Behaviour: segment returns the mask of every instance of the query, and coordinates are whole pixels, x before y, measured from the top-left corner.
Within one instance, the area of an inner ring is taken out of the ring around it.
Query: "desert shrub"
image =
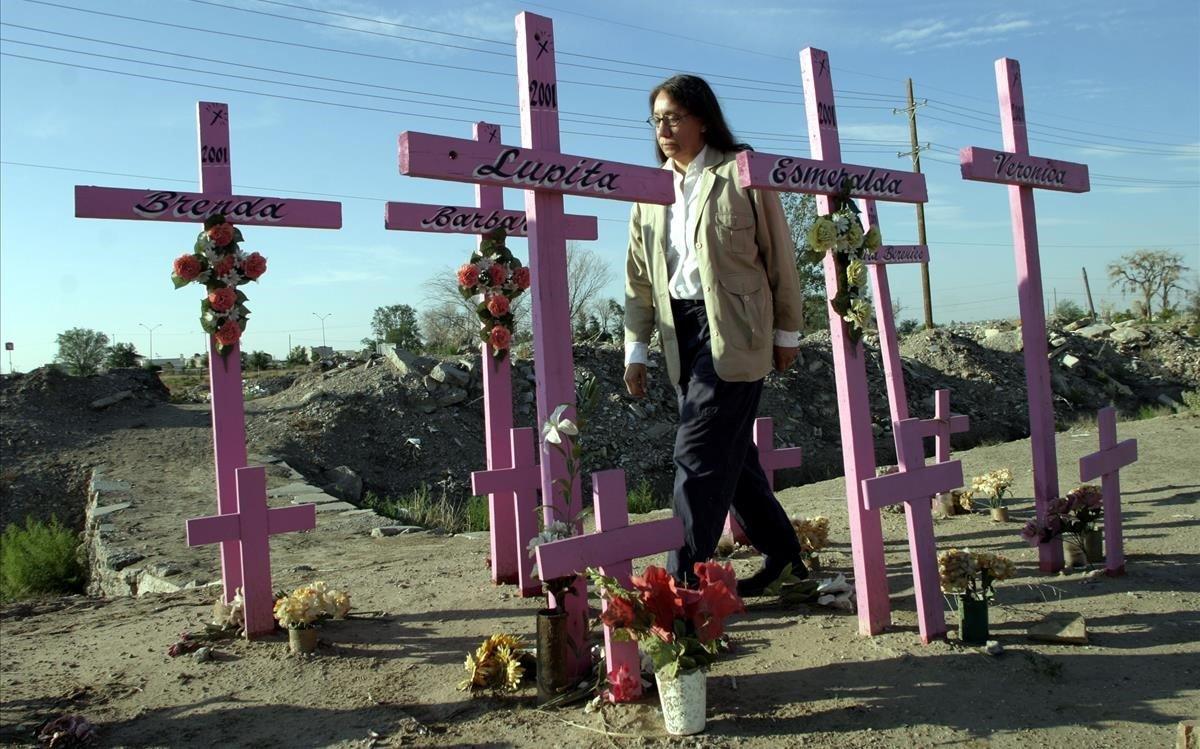
[[[82,591],[84,584],[84,571],[77,555],[79,540],[76,533],[62,526],[54,516],[47,524],[27,517],[24,527],[14,523],[8,526],[0,538],[0,599],[7,600],[19,599],[46,593],[65,593]]]

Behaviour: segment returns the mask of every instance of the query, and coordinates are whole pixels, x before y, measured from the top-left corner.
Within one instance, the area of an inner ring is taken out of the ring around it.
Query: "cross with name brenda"
[[[885,201],[924,202],[928,199],[925,181],[921,174],[841,163],[836,111],[827,52],[809,47],[800,52],[812,159],[743,151],[738,155],[739,183],[744,187],[816,194],[820,214],[830,214],[834,207],[831,196],[842,195],[846,185],[850,196]],[[878,511],[868,510],[863,503],[861,481],[874,476],[875,462],[863,344],[851,344],[845,322],[830,304],[828,308],[838,404],[860,634],[878,634],[891,621],[881,523]],[[837,269],[832,254],[827,254],[824,263],[827,293],[831,299],[837,294]]]
[[[264,466],[255,466],[236,469],[236,511],[188,520],[186,524],[187,542],[190,547],[217,543],[234,545],[238,551],[242,576],[245,633],[248,638],[271,633],[274,629],[273,604],[274,597],[271,584],[269,542],[269,536],[284,533],[311,530],[316,526],[316,512],[314,503],[268,509],[266,501],[266,475]]]
[[[678,517],[672,517],[628,526],[628,509],[624,470],[613,469],[592,474],[594,512],[597,532],[539,545],[536,549],[538,569],[544,580],[583,573],[588,567],[598,567],[602,574],[615,578],[622,587],[629,590],[633,559],[679,548],[683,543],[683,526]],[[641,674],[640,660],[637,643],[616,641],[611,627],[604,625],[607,672],[613,678],[623,666],[631,674]],[[630,696],[631,701],[641,697],[640,677]]]
[[[1106,562],[1106,575],[1117,576],[1124,574],[1125,560],[1123,549],[1123,538],[1119,472],[1121,468],[1137,461],[1137,440],[1131,439],[1116,443],[1116,412],[1112,406],[1099,410],[1097,419],[1100,450],[1081,458],[1079,462],[1080,481],[1086,481],[1101,478],[1103,499],[1104,543]]]
[[[1079,193],[1090,191],[1088,166],[1030,156],[1019,61],[1002,57],[995,64],[1001,122],[1005,152],[967,146],[960,151],[962,179],[1008,184],[1017,272],[1018,295],[1028,399],[1036,515],[1039,522],[1044,522],[1049,501],[1059,495],[1054,419],[1033,188]],[[1039,567],[1044,572],[1056,572],[1064,566],[1061,540],[1039,545]]]
[[[233,195],[232,188],[228,105],[202,101],[197,104],[199,143],[200,193],[75,186],[75,215],[79,218],[94,218],[185,222],[202,224],[209,215],[223,212],[231,223],[270,227],[300,227],[337,229],[341,227],[341,204],[336,202]],[[218,512],[224,515],[239,511],[234,471],[247,465],[242,384],[239,343],[222,357],[210,335],[209,348],[209,368]],[[240,552],[234,540],[221,542],[223,593],[226,603],[232,600],[243,583]],[[266,595],[272,594],[268,583]]]
[[[476,207],[394,202],[385,205],[385,229],[392,230],[469,234],[482,235],[501,228],[509,236],[527,236],[528,224],[524,212],[504,210],[503,188],[478,182],[475,186]],[[511,467],[509,433],[513,426],[512,403],[511,362],[508,356],[498,362],[493,356],[490,342],[480,343],[483,374],[486,464],[489,471]],[[489,507],[492,581],[497,584],[520,583],[522,596],[529,594],[518,572],[525,546],[532,537],[521,536],[514,518],[514,487],[504,487],[501,483],[489,496]],[[596,217],[565,215],[566,240],[596,240],[598,233]],[[501,126],[478,121],[472,128],[475,141],[499,144],[501,140]]]
[[[661,169],[623,164],[587,157],[565,155],[560,150],[553,23],[551,19],[526,12],[516,15],[518,87],[523,146],[518,147],[404,131],[399,137],[400,171],[406,175],[525,189],[533,299],[537,408],[539,423],[544,423],[559,405],[568,405],[564,417],[574,419],[575,392],[572,344],[568,307],[563,194],[638,202],[669,204],[675,200],[670,175]],[[556,489],[556,481],[568,479],[564,457],[542,442],[540,460],[542,497],[547,521],[576,517],[581,504],[577,480],[566,500]],[[569,616],[568,635],[575,643],[582,643],[586,626],[585,586],[581,581],[577,595],[569,596],[565,603]],[[577,658],[574,671],[579,674],[587,667],[587,658]]]

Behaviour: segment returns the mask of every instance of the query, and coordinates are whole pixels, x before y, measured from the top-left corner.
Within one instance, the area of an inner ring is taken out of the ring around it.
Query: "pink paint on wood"
[[[951,434],[969,431],[969,417],[961,414],[952,414],[950,410],[950,389],[940,389],[935,392],[935,410],[932,422],[935,426],[934,435],[935,439],[936,461],[941,462],[950,461],[951,443]]]
[[[977,147],[967,147],[960,150],[960,166],[962,179],[1006,184],[1076,193],[1090,192],[1089,172],[1086,165],[1031,156],[1027,154],[998,151]]]
[[[925,263],[929,262],[929,251],[927,245],[884,245],[871,252],[867,253],[864,262],[868,264],[880,264],[885,265],[896,264]]]
[[[774,448],[773,418],[767,417],[760,417],[755,420],[753,432],[753,439],[757,449],[760,463],[764,471],[769,488],[774,489],[774,471],[800,466],[802,462],[802,450],[797,447]],[[731,535],[736,542],[745,545],[750,545],[750,541],[731,511],[726,517],[725,533]]]
[[[75,186],[75,217],[83,218],[166,221],[200,223],[213,214],[224,213],[231,223],[248,225],[337,229],[342,227],[340,203],[286,198],[258,197],[220,193],[130,189]]]
[[[310,504],[284,508],[268,509],[266,501],[266,471],[262,466],[240,468],[236,470],[236,507],[230,512],[186,521],[188,546],[206,545],[212,543],[233,544],[237,550],[242,576],[241,586],[245,603],[245,630],[248,638],[271,633],[274,629],[273,607],[274,597],[271,583],[269,545],[269,536],[278,533],[315,529],[316,518],[315,505]]]
[[[503,228],[508,236],[523,237],[527,235],[526,218],[524,212],[499,209],[485,210],[478,208],[431,204],[388,202],[385,206],[385,229],[439,233],[479,234]],[[564,217],[568,239],[595,241],[598,237],[598,224],[595,216],[568,215]]]
[[[875,459],[863,345],[850,343],[845,322],[830,305],[827,309],[829,315],[843,457],[860,633],[865,635],[878,634],[890,623],[890,605],[879,513],[866,510],[862,502],[860,481],[874,476]],[[814,48],[806,48],[801,53],[801,58],[810,147],[814,160],[840,162],[840,148],[828,53]],[[836,268],[832,255],[827,254],[824,263],[827,294],[831,299],[837,292]],[[833,207],[830,197],[819,195],[816,200],[819,214],[830,214]]]
[[[840,163],[833,158],[815,159],[768,154],[752,151],[741,151],[737,156],[739,182],[742,187],[832,196],[843,195],[845,181],[849,180],[850,197],[879,199],[891,202],[920,203],[928,202],[928,195],[924,176],[919,173]],[[832,110],[818,113],[818,118],[826,118],[836,131],[836,114]]]
[[[530,428],[511,429],[509,440],[511,447],[510,457],[505,461],[508,467],[472,472],[472,491],[477,495],[489,495],[493,498],[491,509],[493,513],[492,542],[493,555],[497,554],[497,548],[507,545],[514,549],[517,583],[522,597],[540,596],[542,585],[532,574],[532,560],[527,550],[528,542],[538,534],[537,507],[541,473],[535,457],[535,432]],[[506,541],[496,531],[495,511],[497,508],[496,497],[511,496],[512,540]]]
[[[400,172],[408,176],[427,177],[472,183],[486,182],[504,187],[605,198],[615,200],[669,204],[675,200],[669,174],[660,169],[558,153],[557,136],[554,145],[527,145],[523,139],[522,147],[483,143],[462,139],[408,131],[399,136]],[[549,113],[557,124],[557,107],[531,105],[521,116],[537,118]],[[532,100],[527,85],[556,86],[556,82],[547,83],[530,73],[521,94],[523,101]]]
[[[919,419],[907,419],[893,424],[899,472],[862,481],[863,502],[866,507],[876,509],[892,504],[905,503],[910,556],[912,566],[920,635],[924,644],[944,636],[946,632],[930,501],[934,495],[961,486],[963,479],[961,463],[956,461],[925,466]]]
[[[1080,458],[1080,481],[1086,481],[1101,478],[1104,507],[1104,539],[1106,562],[1106,573],[1112,576],[1124,575],[1123,530],[1119,470],[1137,461],[1137,441],[1132,439],[1116,443],[1116,413],[1114,407],[1107,407],[1100,410],[1097,417],[1100,451]]]
[[[599,568],[602,574],[615,578],[623,587],[630,588],[633,559],[679,548],[683,543],[683,523],[675,517],[629,526],[627,498],[624,470],[615,469],[592,474],[593,501],[597,532],[540,545],[536,549],[538,568],[545,579],[583,573],[589,567]],[[616,642],[612,629],[605,624],[606,665],[611,678],[623,669],[635,675],[640,673],[640,659],[636,642]],[[627,696],[632,700],[640,698],[642,692],[639,688]]]
[[[880,335],[880,346],[883,363],[885,384],[888,396],[891,421],[895,423],[908,418],[909,414],[901,360],[899,350],[885,261],[870,264],[868,272],[870,277],[875,306],[875,315]],[[879,227],[879,223],[875,201],[861,198],[858,202],[864,232]]]
[[[1048,502],[1059,495],[1053,409],[1035,210],[1033,188],[1064,189],[1060,186],[1043,184],[1026,174],[1023,166],[1020,173],[1011,178],[1005,167],[994,181],[1008,185],[1018,283],[1018,295],[1028,395],[1036,515],[1040,522],[1045,520]],[[1038,162],[1029,155],[1020,66],[1016,60],[1001,57],[995,64],[1004,149],[1018,163]],[[1039,545],[1039,567],[1044,572],[1057,572],[1063,565],[1061,540]],[[969,147],[960,153],[964,178],[981,180],[979,163],[983,155],[999,153]],[[1087,191],[1086,169],[1083,165],[1040,161],[1062,165],[1075,192]],[[1045,181],[1044,170],[1039,180]]]

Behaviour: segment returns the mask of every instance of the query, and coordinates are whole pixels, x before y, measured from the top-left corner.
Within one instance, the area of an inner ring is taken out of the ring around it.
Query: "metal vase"
[[[547,609],[536,612],[536,632],[537,690],[539,703],[544,703],[561,694],[571,685],[570,663],[568,658],[569,648],[568,615],[565,610]]]
[[[964,644],[985,645],[989,637],[988,610],[988,603],[986,599],[975,599],[962,594],[958,599],[959,637]]]

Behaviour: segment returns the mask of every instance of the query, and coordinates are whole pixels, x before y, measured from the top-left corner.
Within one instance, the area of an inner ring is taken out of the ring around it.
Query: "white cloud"
[[[1005,38],[1017,32],[1032,32],[1035,27],[1034,22],[1026,18],[1009,15],[1000,15],[989,22],[966,26],[953,22],[927,19],[914,22],[899,30],[884,36],[881,40],[900,51],[915,52],[929,49],[953,47]]]

